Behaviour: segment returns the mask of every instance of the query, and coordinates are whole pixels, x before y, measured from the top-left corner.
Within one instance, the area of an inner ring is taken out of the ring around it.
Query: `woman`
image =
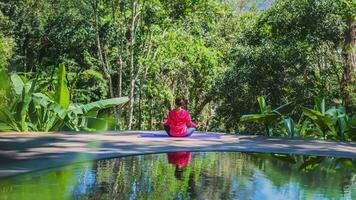
[[[169,164],[175,165],[176,169],[175,170],[175,176],[178,180],[182,180],[184,176],[183,177],[184,169],[189,163],[191,155],[191,152],[175,152],[171,153],[167,153],[168,161]]]
[[[189,112],[182,107],[186,104],[187,104],[187,100],[183,98],[176,98],[175,101],[176,107],[169,112],[168,115],[167,119],[163,124],[165,130],[169,136],[174,137],[187,137],[192,135],[193,133],[199,126],[191,121],[191,118]]]

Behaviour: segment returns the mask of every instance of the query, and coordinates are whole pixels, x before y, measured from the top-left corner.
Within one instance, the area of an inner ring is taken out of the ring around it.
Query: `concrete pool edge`
[[[327,156],[337,157],[356,158],[356,143],[350,142],[298,139],[276,138],[269,138],[261,136],[247,135],[222,134],[220,139],[209,138],[203,139],[175,138],[137,138],[138,134],[147,133],[162,133],[159,131],[123,131],[115,132],[104,132],[88,133],[84,132],[78,133],[69,132],[61,133],[0,133],[0,178],[26,172],[30,172],[73,163],[101,159],[146,154],[161,153],[179,151],[188,151],[197,152],[202,151],[249,152],[276,153]]]

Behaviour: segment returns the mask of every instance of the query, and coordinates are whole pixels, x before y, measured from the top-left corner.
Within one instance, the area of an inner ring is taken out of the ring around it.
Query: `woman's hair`
[[[179,97],[175,99],[175,102],[176,106],[182,107],[183,106],[188,103],[188,100],[183,97]]]
[[[175,170],[175,174],[174,174],[177,180],[178,179],[179,180],[183,180],[184,178],[184,173],[183,168],[182,168],[177,165]]]

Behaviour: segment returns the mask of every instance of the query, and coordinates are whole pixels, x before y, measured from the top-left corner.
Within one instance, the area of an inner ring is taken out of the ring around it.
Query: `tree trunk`
[[[122,97],[122,76],[123,64],[122,57],[123,56],[119,55],[119,70],[118,85],[118,92],[117,90],[118,94],[118,97]]]
[[[129,100],[130,98],[129,109],[129,120],[128,129],[131,130],[132,128],[133,119],[134,103],[134,95],[135,89],[134,91],[135,85],[135,80],[133,76],[133,72],[130,72],[130,93]],[[129,70],[132,71],[134,70]]]
[[[345,39],[344,44],[343,55],[345,62],[342,79],[341,82],[342,94],[343,100],[348,111],[351,112],[355,110],[354,104],[353,104],[352,100],[352,96],[353,90],[355,86],[353,78],[353,74],[355,73],[356,59],[356,22],[355,20],[351,20],[351,22],[348,28],[345,33]]]
[[[133,0],[132,3],[132,13],[131,17],[132,17],[131,21],[130,34],[130,95],[129,100],[130,98],[129,109],[129,118],[128,129],[131,130],[132,128],[133,121],[134,103],[135,82],[134,62],[135,46],[135,34],[136,18],[138,17],[138,13],[136,11],[136,7],[137,1]]]
[[[114,97],[113,90],[112,81],[111,76],[108,70],[108,64],[107,64],[105,55],[102,50],[100,38],[99,31],[99,20],[97,10],[97,3],[94,2],[92,6],[93,6],[94,11],[95,15],[95,22],[96,36],[96,40],[98,53],[98,57],[101,63],[105,77],[108,79],[109,83],[109,89],[110,97]]]
[[[153,117],[154,113],[154,109],[152,99],[150,99],[149,102],[150,107],[149,112],[149,118],[150,116],[149,123],[149,129],[152,130],[153,128],[153,121],[154,115]]]
[[[102,58],[104,67],[103,67],[105,75],[108,80],[109,84],[109,93],[111,98],[114,98],[115,97],[114,93],[112,80],[111,75],[109,71],[109,65],[107,61],[107,55],[105,49],[102,53]]]
[[[138,96],[138,102],[139,100],[138,105],[138,129],[141,130],[142,128],[142,104],[141,106],[142,102],[142,98],[141,94],[142,96],[141,89],[142,88],[140,85]]]

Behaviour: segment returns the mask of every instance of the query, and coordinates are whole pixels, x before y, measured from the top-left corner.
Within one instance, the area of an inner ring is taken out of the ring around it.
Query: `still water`
[[[203,153],[177,152],[175,153],[147,155],[102,160],[78,164],[16,176],[0,180],[0,199],[18,200],[41,199],[137,199],[151,199],[155,200],[166,199],[244,199],[279,200],[312,199],[356,199],[356,159],[331,158],[312,156],[284,155],[279,154],[210,152]]]

